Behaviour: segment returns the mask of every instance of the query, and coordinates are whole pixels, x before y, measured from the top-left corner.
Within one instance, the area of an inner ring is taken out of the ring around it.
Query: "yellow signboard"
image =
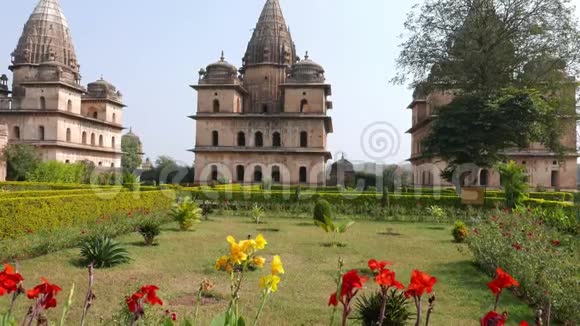
[[[485,188],[483,187],[464,187],[466,188],[462,188],[461,195],[462,204],[469,205],[477,205],[481,206],[484,205],[485,201]]]

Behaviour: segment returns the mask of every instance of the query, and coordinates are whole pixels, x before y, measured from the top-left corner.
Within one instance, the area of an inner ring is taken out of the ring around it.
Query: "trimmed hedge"
[[[124,192],[128,190],[121,188],[114,188],[110,189],[102,188],[96,188],[94,189],[83,189],[61,190],[46,190],[22,191],[0,192],[0,200],[4,199],[19,198],[51,197],[59,196],[82,195],[87,195],[101,193],[115,193]]]
[[[131,212],[136,210],[147,211],[168,210],[174,201],[175,191],[152,191],[141,193],[131,192],[109,193],[97,193],[78,195],[24,198],[0,199],[0,239],[13,238],[26,234],[72,226],[79,224],[96,221],[100,218],[124,212]]]
[[[83,189],[106,188],[119,188],[122,186],[105,186],[85,184],[76,184],[54,183],[27,182],[19,182],[7,181],[5,182],[0,182],[0,189],[7,191],[20,191],[43,190],[68,190]]]

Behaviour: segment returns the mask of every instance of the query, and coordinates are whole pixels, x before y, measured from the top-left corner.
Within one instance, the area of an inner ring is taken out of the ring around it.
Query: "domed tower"
[[[24,26],[22,34],[13,52],[10,69],[13,73],[11,104],[10,109],[0,104],[0,122],[8,125],[9,142],[14,143],[26,143],[36,147],[40,157],[44,160],[54,160],[66,163],[73,163],[83,161],[91,161],[97,166],[105,168],[120,166],[121,153],[120,140],[122,134],[121,97],[114,86],[102,80],[90,84],[88,91],[80,84],[81,78],[79,65],[69,27],[58,0],[39,0],[37,4]]]
[[[11,100],[10,96],[11,92],[8,85],[8,77],[4,74],[3,73],[0,77],[0,110],[7,110],[11,108]]]
[[[282,13],[278,0],[267,0],[244,55],[242,67],[239,71],[222,57],[219,61],[199,71],[199,84],[192,87],[198,91],[197,115],[191,116],[196,122],[195,167],[195,182],[200,184],[223,180],[230,180],[237,183],[261,183],[267,179],[276,184],[295,184],[324,185],[326,181],[326,161],[332,157],[326,148],[326,135],[332,131],[332,122],[326,111],[332,104],[326,99],[330,92],[330,85],[325,84],[324,69],[307,57],[300,62],[296,56],[296,49]]]
[[[287,74],[290,68],[296,61],[296,49],[289,30],[287,26],[278,0],[267,0],[248,45],[243,60],[243,66],[241,70],[244,80],[243,84],[249,93],[249,100],[244,111],[255,113],[274,113],[283,111],[282,95],[278,86],[285,82]]]
[[[341,159],[333,163],[331,167],[329,186],[333,186],[354,187],[355,185],[355,174],[354,165],[349,161],[345,159],[343,154]]]

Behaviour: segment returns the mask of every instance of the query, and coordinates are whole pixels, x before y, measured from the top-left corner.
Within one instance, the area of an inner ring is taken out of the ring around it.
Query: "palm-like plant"
[[[80,253],[82,257],[83,264],[88,265],[92,263],[95,268],[107,268],[126,263],[130,260],[128,251],[118,242],[106,236],[98,236],[90,238],[83,241],[80,246]]]
[[[195,223],[199,223],[201,220],[203,211],[198,204],[193,201],[190,197],[186,197],[179,203],[175,203],[169,215],[179,224],[181,231],[187,231],[191,229]]]
[[[381,326],[400,326],[407,325],[407,322],[412,318],[413,314],[408,311],[408,305],[409,303],[403,292],[391,291],[387,295],[385,314],[383,322]],[[369,296],[363,295],[359,297],[355,307],[358,313],[358,319],[360,319],[363,326],[378,326],[383,299],[379,291],[370,295]]]
[[[252,219],[256,224],[260,224],[265,214],[264,211],[264,209],[257,204],[254,204],[251,211],[250,212]]]
[[[355,222],[351,220],[347,220],[343,222],[339,222],[333,221],[332,214],[332,209],[330,204],[325,200],[318,200],[314,208],[314,223],[328,233],[333,233],[334,237],[332,245],[336,245],[336,235],[339,234],[345,233]]]

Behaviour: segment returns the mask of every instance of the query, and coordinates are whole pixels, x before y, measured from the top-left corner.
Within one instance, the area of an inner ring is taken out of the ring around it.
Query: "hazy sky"
[[[123,124],[141,137],[147,157],[155,158],[160,155],[169,155],[190,165],[194,155],[186,150],[194,148],[195,136],[194,121],[186,118],[196,111],[196,92],[188,86],[198,82],[198,69],[218,60],[221,50],[225,50],[226,60],[239,67],[248,42],[266,0],[168,0],[164,1],[142,0],[60,0],[70,25],[85,85],[103,76],[120,89],[128,106],[125,111]],[[418,0],[389,1],[384,0],[280,0],[286,20],[301,58],[308,49],[311,58],[324,66],[328,83],[332,83],[334,108],[330,113],[334,120],[334,134],[329,135],[329,150],[333,153],[344,152],[350,160],[401,162],[408,158],[410,151],[410,135],[405,134],[411,123],[410,111],[405,108],[411,101],[411,91],[405,86],[395,86],[388,83],[395,73],[395,60],[406,14]],[[38,0],[5,0],[2,4],[3,17],[0,45],[0,74],[9,72],[10,56],[16,45],[24,24]],[[371,145],[371,139],[389,139],[388,143]],[[573,0],[577,7],[580,0]]]

